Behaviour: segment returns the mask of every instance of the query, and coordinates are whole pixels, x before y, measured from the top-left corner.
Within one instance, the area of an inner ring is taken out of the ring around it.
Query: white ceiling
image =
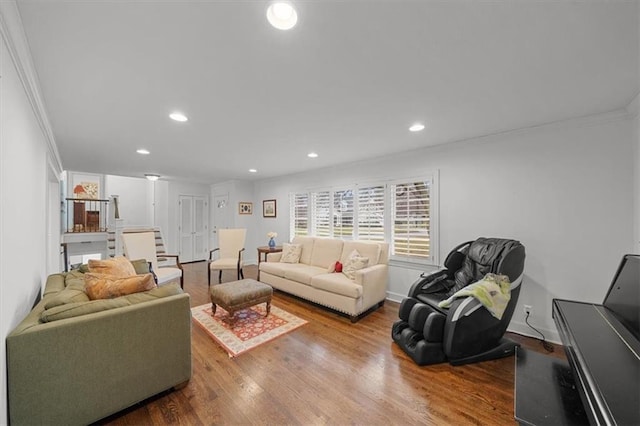
[[[211,183],[232,179],[259,179],[368,158],[626,107],[638,92],[638,6],[636,1],[387,1],[311,0],[294,2],[300,20],[291,31],[274,30],[265,20],[267,1],[93,1],[19,0],[18,4],[47,109],[65,169],[130,176],[157,173],[166,178]],[[167,117],[174,109],[184,112],[190,120],[180,125]],[[407,129],[414,121],[425,121],[425,131],[411,134]],[[145,147],[152,155],[140,156],[134,150]],[[308,151],[319,152],[319,159],[306,158]]]

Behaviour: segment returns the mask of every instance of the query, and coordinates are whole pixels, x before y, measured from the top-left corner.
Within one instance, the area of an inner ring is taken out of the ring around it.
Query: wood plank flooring
[[[226,352],[194,323],[192,330],[193,376],[189,383],[181,389],[163,393],[104,420],[100,424],[121,425],[175,424],[190,425],[325,425],[361,424],[366,425],[515,425],[513,409],[514,357],[457,367],[444,364],[418,368],[392,341],[390,334],[391,325],[397,318],[398,304],[390,302],[353,325],[347,317],[280,292],[275,292],[273,304],[310,322],[286,335],[235,358],[229,358]],[[206,262],[185,264],[185,291],[190,294],[192,307],[208,303]],[[545,353],[538,340],[509,334],[526,348]],[[257,270],[256,266],[247,266],[244,277],[255,278]],[[234,280],[234,274],[225,272],[223,282]],[[562,348],[557,346],[553,356],[563,357]]]

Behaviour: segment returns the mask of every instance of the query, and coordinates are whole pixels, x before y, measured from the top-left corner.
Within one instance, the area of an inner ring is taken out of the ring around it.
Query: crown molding
[[[45,138],[51,165],[59,175],[63,170],[62,163],[41,93],[38,79],[33,62],[27,39],[16,2],[2,0],[0,4],[0,32],[19,77],[36,118]]]

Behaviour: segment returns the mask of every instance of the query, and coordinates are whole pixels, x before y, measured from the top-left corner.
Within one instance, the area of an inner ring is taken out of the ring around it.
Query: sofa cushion
[[[284,243],[282,253],[280,260],[280,262],[287,263],[299,263],[300,258],[302,250],[302,245],[298,244],[288,244]]]
[[[362,286],[357,284],[342,274],[323,274],[315,276],[311,279],[311,286],[315,288],[338,294],[356,299],[362,296],[363,291]]]
[[[145,259],[138,259],[136,260],[131,260],[131,263],[134,268],[135,272],[136,275],[145,274],[150,272],[149,269],[149,262]]]
[[[117,256],[112,259],[104,260],[99,260],[89,259],[88,265],[90,273],[109,275],[119,278],[129,277],[136,275],[135,269],[129,260],[121,256]]]
[[[68,285],[65,289],[54,295],[46,300],[44,307],[44,309],[49,309],[58,306],[70,303],[83,302],[87,302],[90,300],[84,290],[84,284],[80,285],[76,284],[71,284],[73,285]]]
[[[365,257],[369,259],[369,266],[374,265],[379,262],[380,254],[380,244],[372,242],[360,241],[345,241],[341,257],[341,261],[344,265],[351,254],[356,249],[360,256]]]
[[[340,258],[344,242],[338,239],[321,238],[317,238],[314,243],[310,265],[320,267],[326,270]]]
[[[101,274],[85,273],[85,291],[91,300],[113,298],[129,294],[150,290],[157,287],[152,274],[135,275],[129,277],[119,278],[109,275]]]
[[[326,268],[322,268],[299,263],[297,264],[290,264],[292,267],[285,270],[284,278],[298,282],[306,285],[310,285],[312,278],[317,275],[323,274],[327,274]]]
[[[302,264],[293,264],[278,262],[260,262],[260,271],[268,273],[279,277],[284,278],[287,270],[293,269],[297,267]]]
[[[355,278],[355,271],[363,269],[367,267],[369,263],[369,258],[361,256],[357,250],[353,250],[349,257],[347,259],[343,267],[342,273],[349,279],[354,280]]]
[[[298,244],[302,246],[301,254],[300,258],[299,263],[303,263],[308,265],[311,264],[311,258],[314,244],[315,240],[315,237],[296,236],[292,241],[293,244]]]
[[[131,294],[111,299],[105,299],[82,302],[69,303],[44,310],[40,315],[41,322],[50,322],[94,313],[150,301],[183,293],[179,285],[168,285],[155,288],[149,291]]]

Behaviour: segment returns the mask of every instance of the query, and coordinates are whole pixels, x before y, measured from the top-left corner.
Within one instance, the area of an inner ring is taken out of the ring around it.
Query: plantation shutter
[[[429,259],[431,255],[430,244],[430,197],[431,181],[425,181],[391,184],[393,223],[392,234],[392,255],[403,256],[416,258]]]
[[[384,185],[377,185],[379,186],[360,187],[357,191],[358,219],[357,218],[358,235],[358,239],[384,242],[385,238],[384,220],[385,200],[385,189]]]
[[[309,198],[308,193],[293,193],[290,197],[290,217],[293,219],[289,222],[291,227],[290,232],[291,238],[298,236],[304,236],[308,235],[309,211]]]
[[[347,190],[334,191],[333,196],[333,237],[344,239],[352,239],[354,230],[353,228],[354,222],[354,203],[353,190],[349,189]]]
[[[312,205],[313,235],[321,237],[331,237],[331,214],[330,191],[323,191],[321,192],[316,192],[312,193],[312,199],[313,203]]]

